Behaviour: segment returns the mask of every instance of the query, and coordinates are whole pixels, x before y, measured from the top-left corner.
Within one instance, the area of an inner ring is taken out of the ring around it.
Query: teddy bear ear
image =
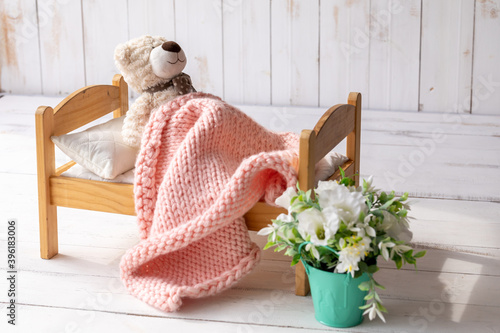
[[[128,63],[130,58],[131,52],[130,48],[126,43],[124,44],[119,44],[115,49],[114,54],[115,62],[120,64],[124,64]]]

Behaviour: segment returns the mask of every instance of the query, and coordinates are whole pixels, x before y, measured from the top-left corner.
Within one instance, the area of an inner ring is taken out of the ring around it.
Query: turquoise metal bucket
[[[301,259],[309,279],[316,319],[321,323],[328,326],[340,328],[352,327],[360,324],[363,320],[363,310],[358,308],[364,305],[367,292],[359,289],[359,284],[369,280],[370,276],[366,273],[355,279],[349,274],[343,273],[343,274],[324,271],[311,266]],[[304,242],[299,247],[299,254],[302,250],[302,247],[311,242]],[[337,251],[325,246],[325,248],[338,255]]]
[[[360,283],[369,280],[369,276],[365,273],[356,279],[352,278],[350,274],[342,274],[323,271],[315,268],[302,261],[306,270],[309,280],[315,313],[316,320],[325,325],[333,327],[342,328],[350,327],[358,325],[363,321],[363,311],[358,308],[365,304],[364,296],[368,295],[366,291],[361,291],[358,287]]]

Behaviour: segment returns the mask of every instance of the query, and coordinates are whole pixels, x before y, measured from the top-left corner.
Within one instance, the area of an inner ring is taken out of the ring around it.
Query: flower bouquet
[[[320,182],[315,190],[305,192],[291,187],[276,200],[276,204],[288,209],[288,214],[280,214],[270,226],[260,230],[258,234],[268,236],[268,242],[264,248],[276,247],[275,251],[286,250],[285,254],[293,257],[292,266],[302,260],[310,278],[308,266],[316,270],[341,274],[354,281],[363,275],[358,287],[363,292],[359,307],[359,324],[366,313],[371,320],[378,316],[385,322],[382,312],[387,312],[377,292],[376,288],[385,289],[374,279],[373,274],[378,271],[377,258],[381,255],[386,261],[393,260],[397,268],[401,268],[403,263],[416,264],[416,259],[425,255],[425,251],[415,253],[408,243],[413,235],[409,232],[407,193],[398,198],[393,192],[389,194],[379,191],[372,186],[372,177],[364,180],[362,186],[356,187],[353,180],[345,175],[344,171],[340,169],[342,178],[339,182],[328,181]],[[314,301],[314,284],[310,282]],[[315,303],[316,317],[318,319],[318,310]],[[324,291],[318,295],[324,297]]]

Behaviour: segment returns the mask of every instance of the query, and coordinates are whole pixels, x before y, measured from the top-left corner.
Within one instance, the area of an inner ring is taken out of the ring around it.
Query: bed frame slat
[[[278,207],[271,206],[264,202],[257,202],[244,216],[245,222],[248,229],[254,231],[258,231],[263,228],[268,226],[271,222],[271,220],[275,218],[282,213],[288,214],[286,209]]]
[[[50,200],[52,205],[98,211],[123,214],[128,215],[135,215],[134,202],[133,185],[128,184],[94,181],[68,177],[56,176],[50,178],[50,188],[51,186]]]
[[[354,161],[350,160],[349,160],[344,163],[343,164],[341,167],[344,171],[346,176],[353,176],[355,172],[355,165]],[[326,180],[331,181],[339,180],[341,176],[340,174],[340,170],[338,170]]]

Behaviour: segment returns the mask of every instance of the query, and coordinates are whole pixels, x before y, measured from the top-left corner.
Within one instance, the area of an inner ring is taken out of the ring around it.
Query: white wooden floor
[[[138,241],[134,217],[59,208],[60,254],[48,262],[39,258],[34,123],[34,111],[38,105],[55,105],[61,99],[45,97],[4,96],[0,103],[0,332],[266,332],[301,332],[334,330],[315,322],[311,297],[296,297],[293,292],[293,270],[288,266],[289,258],[266,251],[258,268],[232,289],[210,298],[186,301],[179,312],[170,314],[155,309],[130,296],[120,282],[118,264],[123,253]],[[416,199],[412,209],[414,240],[418,247],[428,249],[427,256],[420,260],[417,273],[410,266],[398,271],[394,266],[383,262],[377,279],[388,288],[382,295],[388,310],[387,323],[366,320],[352,332],[500,332],[500,117],[365,111],[362,122],[362,175],[374,174],[377,187],[408,192]],[[312,127],[323,110],[290,108],[241,107],[263,124],[275,130],[298,130],[302,127]],[[18,301],[17,324],[15,328],[7,324],[6,238],[8,218],[18,218]],[[260,236],[252,235],[262,245],[264,240]]]

